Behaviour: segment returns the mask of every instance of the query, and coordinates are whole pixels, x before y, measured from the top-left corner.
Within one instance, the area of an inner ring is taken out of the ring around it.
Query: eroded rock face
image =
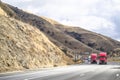
[[[36,28],[27,24],[21,22],[14,19],[3,16],[0,15],[0,72],[6,71],[19,70],[24,69],[28,69],[44,67],[51,67],[57,65],[63,65],[67,64],[67,61],[71,62],[69,58],[65,56],[63,52],[51,42],[49,40],[45,35]]]

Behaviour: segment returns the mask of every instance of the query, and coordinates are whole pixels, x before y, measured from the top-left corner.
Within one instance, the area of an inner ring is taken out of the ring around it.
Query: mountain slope
[[[83,28],[74,27],[63,25],[51,19],[46,18],[44,17],[40,17],[33,14],[31,14],[12,6],[7,4],[3,4],[4,6],[4,7],[8,8],[7,10],[1,6],[4,10],[9,16],[22,21],[26,23],[30,23],[29,24],[34,26],[38,28],[41,31],[56,45],[62,50],[67,54],[65,55],[72,56],[73,56],[73,53],[90,52],[94,52],[105,51],[110,52],[114,50],[115,48],[119,48],[120,46],[120,42],[114,40],[110,38],[93,32],[82,29]]]
[[[94,50],[88,46],[87,46],[81,42],[70,36],[66,34],[62,31],[56,28],[54,24],[50,22],[50,20],[48,21],[42,17],[37,16],[23,11],[17,8],[10,5],[6,5],[5,3],[5,6],[9,7],[9,9],[11,10],[7,11],[3,8],[6,13],[8,12],[13,14],[11,15],[7,14],[11,17],[15,17],[14,18],[30,24],[31,25],[35,26],[39,29],[46,34],[51,41],[58,46],[59,46],[59,48],[63,50],[63,51],[67,49],[67,53],[69,54],[70,53],[76,52],[74,53],[78,52],[78,53],[87,51],[91,52],[89,51],[97,51],[95,50]],[[71,53],[70,55],[72,55]]]
[[[0,72],[16,70],[24,69],[28,69],[44,67],[50,67],[59,65],[63,65],[70,64],[72,61],[67,57],[66,56],[61,50],[50,41],[49,40],[46,36],[35,27],[29,25],[21,22],[9,17],[6,17],[2,15],[0,15],[0,66]]]
[[[113,40],[113,39],[103,35],[93,32],[83,29],[79,27],[69,26],[63,25],[59,23],[54,21],[54,20],[47,18],[44,17],[44,19],[48,21],[54,25],[55,27],[56,28],[69,35],[79,41],[92,48],[99,51],[105,51],[109,53],[114,51],[114,49],[116,49],[120,47],[120,42],[115,40]]]
[[[110,52],[114,50],[115,49],[120,47],[120,42],[117,41],[103,35],[89,31],[83,29],[78,27],[76,27],[62,26],[56,25],[56,27],[64,32],[69,35],[73,37],[83,43],[87,45],[92,48],[97,50]]]

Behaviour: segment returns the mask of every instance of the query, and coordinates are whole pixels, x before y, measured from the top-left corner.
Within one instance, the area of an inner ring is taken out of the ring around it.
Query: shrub
[[[88,43],[87,45],[91,47],[95,47],[97,45],[94,43]]]
[[[47,33],[48,34],[51,32],[48,30]]]
[[[65,39],[65,43],[68,43],[67,39],[66,41]]]

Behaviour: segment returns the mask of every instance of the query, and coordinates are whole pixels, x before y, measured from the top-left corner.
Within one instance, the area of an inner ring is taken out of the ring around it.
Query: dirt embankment
[[[11,71],[15,70],[28,69],[33,69],[43,67],[50,67],[63,65],[70,64],[72,61],[67,57],[66,56],[61,50],[50,41],[49,40],[45,35],[36,28],[27,24],[21,22],[16,20],[9,17],[1,16],[0,14],[0,72]]]

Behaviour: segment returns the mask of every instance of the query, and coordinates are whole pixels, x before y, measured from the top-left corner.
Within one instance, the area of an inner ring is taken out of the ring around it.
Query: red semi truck
[[[91,56],[91,64],[97,64],[97,54],[96,53],[92,53]]]
[[[107,53],[105,52],[100,52],[99,55],[98,59],[99,57],[99,64],[107,64]]]

